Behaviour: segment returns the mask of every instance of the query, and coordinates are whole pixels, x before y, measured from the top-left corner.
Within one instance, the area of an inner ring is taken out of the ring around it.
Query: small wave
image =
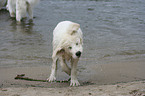
[[[115,55],[134,55],[141,54],[145,54],[145,50],[125,50],[120,52],[119,52]]]
[[[113,54],[106,54],[102,57],[105,58],[116,56],[120,56],[119,55],[121,56],[126,55],[132,56],[130,55],[141,55],[145,54],[145,50],[122,50],[124,51],[117,52]]]

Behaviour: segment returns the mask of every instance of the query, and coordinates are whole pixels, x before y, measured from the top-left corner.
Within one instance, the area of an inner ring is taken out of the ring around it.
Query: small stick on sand
[[[18,75],[13,79],[18,79],[22,80],[33,81],[46,82],[48,82],[48,80],[44,80],[34,79],[26,77],[25,78],[25,74],[20,74],[22,75]],[[54,81],[57,82],[62,83],[66,83],[70,81],[70,79],[62,81]]]

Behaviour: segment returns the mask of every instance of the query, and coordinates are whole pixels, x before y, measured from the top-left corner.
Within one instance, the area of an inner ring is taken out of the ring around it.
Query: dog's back
[[[67,33],[67,29],[70,25],[72,22],[70,21],[63,21],[59,23],[55,28],[53,32],[53,36],[54,36],[62,35]],[[60,37],[61,37],[62,36],[60,36]]]

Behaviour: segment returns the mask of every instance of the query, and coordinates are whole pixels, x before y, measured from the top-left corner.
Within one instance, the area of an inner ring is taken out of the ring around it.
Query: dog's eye
[[[70,49],[72,49],[72,47],[67,47]]]
[[[75,44],[78,45],[78,43]]]

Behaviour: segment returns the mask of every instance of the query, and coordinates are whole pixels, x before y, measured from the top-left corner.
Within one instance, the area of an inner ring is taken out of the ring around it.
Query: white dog
[[[8,0],[7,4],[7,8],[9,11],[11,17],[15,17],[16,14],[16,20],[20,22],[22,18],[26,17],[27,13],[28,12],[30,19],[33,19],[33,10],[34,6],[41,0]]]
[[[80,85],[80,84],[77,79],[77,64],[83,50],[83,46],[82,48],[83,43],[82,32],[80,28],[80,25],[76,23],[69,21],[61,21],[56,27],[53,32],[53,53],[52,57],[53,61],[52,66],[50,77],[48,78],[49,82],[55,81],[56,79],[57,64],[57,60],[59,60],[63,71],[67,73],[67,74],[71,76],[71,81],[70,86],[76,86]],[[71,63],[71,70],[66,63],[66,61],[70,61]]]

